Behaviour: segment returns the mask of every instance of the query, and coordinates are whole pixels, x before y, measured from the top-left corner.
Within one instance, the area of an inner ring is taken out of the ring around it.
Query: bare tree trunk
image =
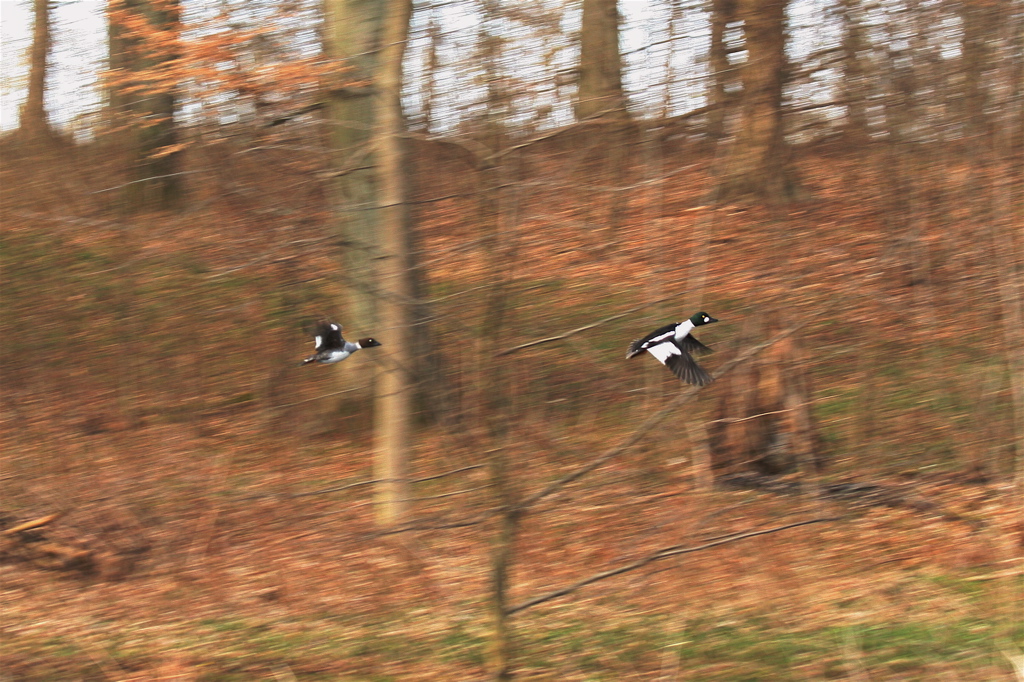
[[[575,108],[578,121],[597,116],[627,118],[621,73],[622,69],[619,45],[619,17],[616,0],[583,0],[578,94]]]
[[[727,46],[725,42],[726,25],[735,18],[736,10],[735,0],[711,0],[711,39],[709,51],[709,62],[711,73],[708,92],[708,104],[710,108],[708,115],[708,135],[713,141],[722,138],[726,132],[728,85],[735,80],[729,60]]]
[[[787,0],[739,0],[737,7],[739,19],[743,20],[747,59],[741,70],[743,93],[739,129],[719,189],[719,199],[751,198],[782,203],[798,198],[799,188],[795,173],[789,162],[789,151],[784,139],[781,103],[786,64],[785,49],[785,19]]]
[[[131,183],[126,186],[123,197],[126,210],[132,211],[144,208],[174,209],[181,204],[183,188],[180,173],[181,153],[174,148],[179,138],[174,118],[176,94],[172,86],[151,84],[156,69],[178,58],[176,40],[170,38],[180,34],[180,0],[111,0],[108,4],[108,43],[111,74],[109,103],[116,122],[125,126],[124,141],[133,167]]]
[[[985,72],[990,67],[991,51],[989,44],[998,28],[998,5],[988,6],[977,2],[963,1],[959,8],[963,24],[962,55],[963,64],[962,95],[962,119],[966,124],[968,136],[986,138],[991,135],[993,126],[986,111],[988,96],[985,86]]]
[[[518,530],[520,515],[507,470],[508,458],[502,447],[493,448],[489,464],[492,484],[497,501],[502,507],[497,534],[492,543],[491,556],[491,601],[490,608],[494,630],[490,654],[490,666],[492,678],[500,681],[512,679],[513,641],[509,611],[509,574],[514,552],[514,545]]]
[[[443,36],[441,28],[438,10],[434,9],[431,13],[426,33],[429,40],[429,44],[426,67],[422,86],[423,92],[423,107],[422,120],[419,126],[425,133],[429,134],[432,120],[437,89],[438,78],[437,74],[439,65],[438,52]]]
[[[480,241],[485,252],[490,278],[480,329],[477,364],[479,371],[477,383],[480,389],[471,418],[472,425],[490,444],[487,461],[494,504],[500,509],[495,535],[491,538],[489,613],[491,624],[487,661],[489,676],[496,680],[511,680],[514,643],[509,611],[509,587],[520,514],[507,450],[510,423],[510,368],[507,358],[496,357],[509,324],[509,291],[514,265],[514,253],[508,241],[502,202],[510,179],[505,171],[515,160],[514,155],[504,157],[501,165],[486,163],[478,167]],[[489,29],[500,15],[500,4],[495,0],[484,0],[485,27],[481,30],[479,59],[487,76],[488,90],[486,117],[486,139],[492,144],[488,155],[494,157],[507,146],[506,132],[507,93],[503,86],[501,42]]]
[[[33,40],[31,44],[27,100],[21,108],[19,125],[21,133],[28,139],[37,140],[46,140],[53,137],[53,133],[49,125],[44,102],[49,53],[52,45],[51,20],[51,0],[33,0],[34,16]]]
[[[865,48],[864,31],[860,15],[861,0],[842,0],[842,18],[844,26],[843,43],[843,98],[846,103],[847,118],[843,126],[843,134],[849,142],[855,145],[862,145],[870,140],[867,111],[866,85],[862,54]]]
[[[1024,19],[1005,9],[998,21],[1001,25],[1001,62],[998,76],[1003,85],[995,145],[997,162],[1006,169],[996,192],[991,223],[994,257],[998,278],[1005,346],[1005,358],[1009,373],[1011,398],[1014,416],[1014,441],[1015,495],[1018,501],[1017,527],[1024,528],[1024,231],[1021,227],[1024,222],[1024,195],[1020,180],[1024,152],[1021,130],[1024,125],[1024,108],[1020,104],[1024,66]]]
[[[388,3],[383,23],[383,41],[379,74],[376,80],[377,164],[379,191],[380,260],[378,285],[383,367],[376,382],[375,419],[375,478],[384,482],[375,488],[376,514],[379,525],[392,526],[403,520],[409,509],[408,465],[411,440],[414,383],[411,374],[414,357],[412,338],[412,316],[413,293],[410,264],[409,215],[407,203],[407,185],[403,135],[405,127],[401,104],[402,66],[412,11],[412,0],[394,0]]]

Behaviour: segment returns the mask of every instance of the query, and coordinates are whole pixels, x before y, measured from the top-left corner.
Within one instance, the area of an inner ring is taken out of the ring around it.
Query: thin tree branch
[[[427,501],[452,497],[490,488],[491,484],[484,485],[435,495],[416,497],[403,498],[395,501],[404,502],[412,502]],[[361,507],[379,504],[377,500],[366,500],[346,508],[345,511]],[[403,526],[403,530],[408,528]]]
[[[167,174],[149,176],[135,180],[119,185],[89,192],[89,194],[99,194],[119,190],[136,184],[152,182],[152,181],[203,173],[208,171],[205,169],[198,169],[200,170],[183,171]]]
[[[625,311],[602,319],[595,322],[563,333],[555,336],[538,339],[496,352],[495,357],[499,357],[511,354],[524,349],[552,342],[566,339],[580,333],[600,326],[612,321],[622,318],[656,304],[678,298],[683,292],[677,292]]]
[[[570,585],[527,600],[507,610],[507,616],[537,605],[572,593],[590,584],[635,570],[661,559],[705,550],[738,541],[807,525],[838,520],[835,516],[806,520],[762,530],[727,536],[700,545],[687,547],[680,545],[663,548],[641,559],[617,568],[597,573]]]
[[[375,537],[390,535],[413,531],[442,530],[449,530],[470,527],[481,524],[500,510],[500,508],[492,508],[478,515],[464,520],[448,522],[426,523],[418,522],[394,528],[381,530],[374,534]]]
[[[251,495],[239,499],[244,500],[249,500],[273,497],[281,497],[285,499],[293,499],[337,492],[341,492],[347,490],[385,482],[390,482],[389,479],[370,479],[343,485],[287,495],[278,495],[274,493]],[[443,478],[468,471],[483,468],[483,464],[465,466],[437,474],[409,480],[410,485]],[[455,493],[449,493],[444,496],[449,496]],[[414,498],[418,499],[433,499],[431,498]]]
[[[314,111],[324,108],[326,103],[318,101],[298,109],[271,120],[267,123],[263,124],[263,127],[268,128],[277,126],[289,122],[295,118]]]

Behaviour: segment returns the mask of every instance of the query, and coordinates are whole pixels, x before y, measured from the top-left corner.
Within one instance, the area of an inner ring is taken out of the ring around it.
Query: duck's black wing
[[[673,343],[679,352],[668,355],[663,363],[681,380],[691,385],[703,386],[710,383],[714,380],[703,368],[699,366],[686,349],[680,348],[678,343]]]
[[[671,340],[678,325],[675,323],[671,323],[657,329],[645,336],[631,342],[628,349],[626,359],[632,358],[642,353],[652,347]]]
[[[314,332],[315,351],[318,352],[342,348],[344,344],[341,333],[342,326],[327,319],[324,319],[317,322]]]
[[[677,342],[686,350],[690,352],[710,353],[714,351],[702,343],[691,334],[686,335],[681,341]]]
[[[627,359],[634,357],[651,348],[662,343],[674,342],[684,350],[690,352],[711,353],[712,349],[703,344],[690,333],[678,342],[674,338],[675,329],[679,324],[672,323],[659,328],[645,336],[630,343],[627,353]]]

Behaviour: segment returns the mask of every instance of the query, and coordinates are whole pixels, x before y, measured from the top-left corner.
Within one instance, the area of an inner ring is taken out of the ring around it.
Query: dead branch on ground
[[[826,517],[806,520],[762,530],[724,536],[700,545],[687,547],[682,545],[676,545],[660,549],[638,560],[620,567],[597,573],[570,585],[524,601],[508,610],[507,616],[537,605],[572,593],[590,584],[632,571],[664,558],[702,551],[741,540],[774,533],[793,528],[812,524],[839,520],[833,517]]]

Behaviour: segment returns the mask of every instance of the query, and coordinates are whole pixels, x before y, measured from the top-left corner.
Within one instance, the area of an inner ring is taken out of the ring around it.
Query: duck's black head
[[[362,349],[373,347],[377,347],[381,346],[381,343],[372,338],[365,338],[357,340],[359,345]]]
[[[695,326],[700,326],[719,321],[704,312],[698,312],[690,318],[690,322]]]

